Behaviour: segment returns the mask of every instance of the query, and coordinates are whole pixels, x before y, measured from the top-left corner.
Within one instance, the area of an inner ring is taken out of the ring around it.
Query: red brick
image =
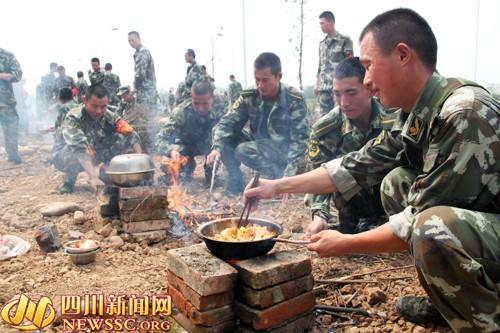
[[[185,284],[201,295],[205,296],[222,293],[234,289],[236,284],[237,272],[232,266],[210,253],[204,244],[198,244],[187,247],[175,249],[167,251],[167,268],[177,276],[184,280]]]
[[[123,230],[128,233],[133,233],[149,231],[160,230],[165,230],[170,229],[172,225],[172,221],[169,219],[162,219],[160,220],[154,220],[135,222],[126,222],[122,223]]]
[[[312,275],[307,275],[295,280],[285,282],[281,284],[260,290],[253,289],[242,284],[238,284],[236,290],[236,296],[237,300],[254,308],[261,309],[267,308],[273,305],[295,297],[313,289],[314,280]]]
[[[297,316],[302,313],[309,311],[314,307],[315,301],[314,291],[311,291],[296,297],[263,310],[259,310],[251,308],[235,300],[235,310],[237,317],[241,319],[242,322],[252,325],[253,329],[260,330],[281,326],[288,320]]]
[[[314,324],[314,313],[312,311],[302,314],[290,320],[286,321],[286,323],[280,327],[257,331],[250,327],[246,325],[240,325],[236,332],[239,333],[256,333],[260,332],[271,333],[298,333],[309,332],[312,328]]]
[[[187,285],[181,278],[177,277],[173,272],[167,271],[167,282],[172,286],[181,292],[184,297],[190,301],[194,307],[201,311],[209,310],[225,306],[231,304],[234,300],[234,290],[230,290],[219,294],[210,295],[206,296],[202,296],[195,291]]]
[[[173,305],[181,312],[193,323],[197,325],[207,326],[212,327],[230,320],[234,319],[234,313],[232,305],[228,305],[218,308],[206,311],[200,311],[193,306],[178,290],[167,284],[167,294],[171,296]]]
[[[166,198],[168,194],[168,186],[138,186],[136,187],[123,187],[119,188],[119,199],[126,199],[143,198],[147,196],[162,196]]]
[[[233,320],[227,321],[212,327],[207,327],[199,325],[196,325],[192,322],[183,314],[179,312],[174,314],[172,316],[175,321],[189,332],[192,333],[231,333],[235,332],[236,326],[236,322]]]
[[[288,281],[293,280],[311,273],[312,269],[311,261],[308,256],[304,254],[300,254],[295,251],[287,251],[283,252],[277,252],[258,257],[237,262],[235,266],[239,274],[239,281],[254,289],[261,289]]]

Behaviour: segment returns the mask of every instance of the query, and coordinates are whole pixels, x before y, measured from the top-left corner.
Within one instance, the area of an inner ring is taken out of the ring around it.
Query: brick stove
[[[95,224],[94,227],[97,232],[100,229],[106,224],[118,219],[124,232],[131,234],[132,237],[139,239],[147,238],[148,234],[152,235],[166,232],[172,225],[169,215],[167,195],[168,195],[168,187],[159,185],[128,187],[121,187],[109,185],[98,187],[97,196],[97,203]]]
[[[172,298],[173,305],[177,312],[172,317],[189,332],[202,333],[242,332],[301,333],[310,330],[314,322],[313,310],[315,303],[311,262],[307,256],[292,251],[276,252],[259,257],[236,262],[231,265],[211,254],[203,243],[191,246],[167,251],[167,273],[166,282],[167,292]]]

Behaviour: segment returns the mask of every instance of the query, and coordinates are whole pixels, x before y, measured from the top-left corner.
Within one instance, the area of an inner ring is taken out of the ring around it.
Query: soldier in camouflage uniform
[[[83,98],[86,94],[86,92],[88,88],[88,84],[85,79],[82,71],[78,71],[77,74],[77,80],[76,85],[78,89],[78,93],[77,100],[78,103],[83,103]]]
[[[402,111],[391,129],[386,131],[359,150],[327,163],[324,167],[293,178],[274,181],[260,180],[258,188],[246,190],[246,199],[257,196],[262,198],[283,192],[309,192],[322,193],[336,191],[347,198],[374,184],[381,183],[383,205],[390,217],[388,223],[376,229],[356,235],[346,235],[330,230],[313,235],[309,247],[321,256],[338,256],[352,253],[385,252],[409,250],[414,258],[420,282],[431,299],[409,296],[399,300],[397,306],[403,317],[420,324],[435,319],[430,308],[435,307],[455,332],[500,332],[500,104],[483,88],[471,82],[441,76],[435,70],[437,58],[437,42],[429,25],[423,18],[412,10],[400,8],[380,14],[364,28],[360,38],[361,61],[367,70],[364,83],[379,95],[382,103],[387,106],[401,106]]]
[[[175,98],[174,89],[172,88],[170,88],[167,97],[167,103],[168,109],[170,113],[173,112],[175,104]]]
[[[95,57],[91,59],[91,64],[92,70],[88,70],[89,81],[90,79],[90,85],[103,85],[104,79],[104,72],[101,71],[100,64],[100,59],[96,57]]]
[[[68,88],[72,89],[76,87],[76,85],[75,81],[71,76],[67,75],[66,74],[65,67],[61,65],[57,66],[58,78],[56,79],[55,88],[55,96],[58,96],[59,94],[60,89],[64,88]]]
[[[53,62],[49,66],[51,71],[43,76],[42,76],[40,85],[37,89],[37,103],[38,113],[45,112],[48,110],[51,105],[55,103],[55,97],[58,95],[54,95],[56,84],[56,80],[57,78],[55,74],[57,71],[57,63]]]
[[[118,90],[121,85],[119,76],[116,74],[112,72],[112,64],[110,63],[106,63],[105,66],[105,73],[104,78],[103,85],[108,91],[110,95],[110,104],[116,106],[120,102],[120,98],[117,95]]]
[[[229,78],[231,82],[228,87],[228,94],[231,105],[235,102],[240,95],[241,91],[242,91],[242,87],[241,83],[236,80],[234,75],[230,74]]]
[[[240,163],[260,172],[263,177],[276,178],[298,174],[305,160],[304,153],[306,149],[309,132],[309,123],[307,107],[301,93],[297,90],[280,82],[282,77],[280,58],[272,53],[263,53],[257,57],[254,63],[254,72],[257,89],[244,90],[233,106],[231,111],[224,116],[214,130],[213,145],[213,150],[209,157],[209,164],[213,164],[216,159],[221,157],[228,173],[226,181],[226,191],[231,194],[240,193],[244,187],[242,174],[240,170]],[[250,132],[242,130],[248,123]]]
[[[335,18],[332,12],[326,11],[319,16],[321,29],[327,36],[320,42],[319,49],[319,62],[317,74],[317,81],[313,92],[318,95],[320,116],[328,113],[335,105],[335,98],[332,92],[333,86],[333,81],[335,68],[340,61],[353,55],[353,45],[352,40],[348,36],[340,34],[335,28]]]
[[[153,59],[149,51],[142,44],[139,33],[134,31],[128,33],[128,40],[131,47],[135,49],[134,58],[135,67],[134,68],[134,89],[136,92],[137,103],[145,105],[150,108],[156,108],[158,96],[156,85],[155,69]]]
[[[22,162],[18,154],[18,137],[19,117],[16,108],[16,101],[14,95],[12,84],[14,82],[19,82],[21,79],[23,74],[19,63],[15,57],[14,54],[4,49],[0,48],[0,121],[3,131],[5,147],[9,161],[18,164]]]
[[[194,157],[200,155],[206,156],[210,153],[212,145],[212,129],[224,114],[227,107],[227,103],[223,101],[220,104],[214,97],[212,85],[207,81],[198,81],[193,86],[190,100],[185,101],[174,109],[167,122],[160,131],[157,140],[158,152],[175,160],[179,160],[184,156],[188,158],[187,163],[182,166],[181,173],[181,180],[186,181],[190,181],[196,165]],[[205,161],[204,167],[206,180],[210,181],[212,169]]]
[[[135,106],[135,94],[132,90],[130,86],[123,86],[118,89],[117,97],[120,98],[120,102],[117,107],[115,112],[121,117],[125,114]]]
[[[51,159],[56,168],[64,172],[64,185],[59,189],[60,193],[72,193],[78,173],[83,170],[88,174],[91,184],[94,188],[103,183],[100,178],[107,163],[115,156],[132,150],[137,153],[141,153],[139,136],[127,126],[121,126],[124,121],[115,114],[107,110],[108,98],[106,88],[99,86],[90,86],[84,104],[68,112],[60,128],[60,135],[57,140]]]
[[[197,63],[195,59],[196,55],[193,49],[188,49],[185,54],[185,60],[189,65],[186,72],[186,76],[182,86],[180,84],[177,90],[176,106],[178,105],[190,97],[191,89],[192,86],[195,82],[203,80],[204,77],[201,66]]]
[[[73,91],[69,88],[63,88],[59,90],[58,102],[55,106],[55,110],[57,113],[57,117],[55,121],[54,126],[44,132],[54,132],[54,143],[52,151],[52,155],[57,151],[61,149],[64,144],[64,139],[62,133],[61,126],[68,112],[75,108],[79,105],[74,101],[73,96]]]
[[[335,71],[335,78],[333,82],[333,88],[338,104],[335,108],[321,118],[313,125],[309,141],[308,156],[312,167],[316,168],[329,161],[361,148],[365,143],[379,135],[383,128],[390,129],[395,115],[388,114],[384,108],[363,84],[365,70],[361,64],[358,57],[351,57],[340,62]],[[311,235],[328,228],[328,222],[337,222],[331,226],[344,233],[361,232],[385,222],[385,214],[380,201],[379,185],[362,190],[347,201],[336,193],[328,194],[317,194],[306,198],[312,213],[313,222],[307,227],[307,233]],[[334,202],[338,215],[337,221],[330,215],[330,201]]]

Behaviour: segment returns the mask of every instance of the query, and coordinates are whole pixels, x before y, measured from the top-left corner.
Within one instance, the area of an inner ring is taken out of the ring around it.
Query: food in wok
[[[238,228],[234,226],[223,229],[221,232],[214,235],[213,238],[220,241],[237,242],[255,241],[260,240],[272,238],[276,236],[276,233],[269,231],[267,227],[254,224],[251,224],[246,226]]]

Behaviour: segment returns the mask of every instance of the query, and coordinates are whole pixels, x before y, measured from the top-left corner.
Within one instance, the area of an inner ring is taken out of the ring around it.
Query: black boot
[[[444,319],[437,309],[431,302],[429,298],[424,296],[404,296],[399,298],[396,304],[396,307],[402,317],[409,321],[419,325],[431,323],[443,323],[446,321]]]

